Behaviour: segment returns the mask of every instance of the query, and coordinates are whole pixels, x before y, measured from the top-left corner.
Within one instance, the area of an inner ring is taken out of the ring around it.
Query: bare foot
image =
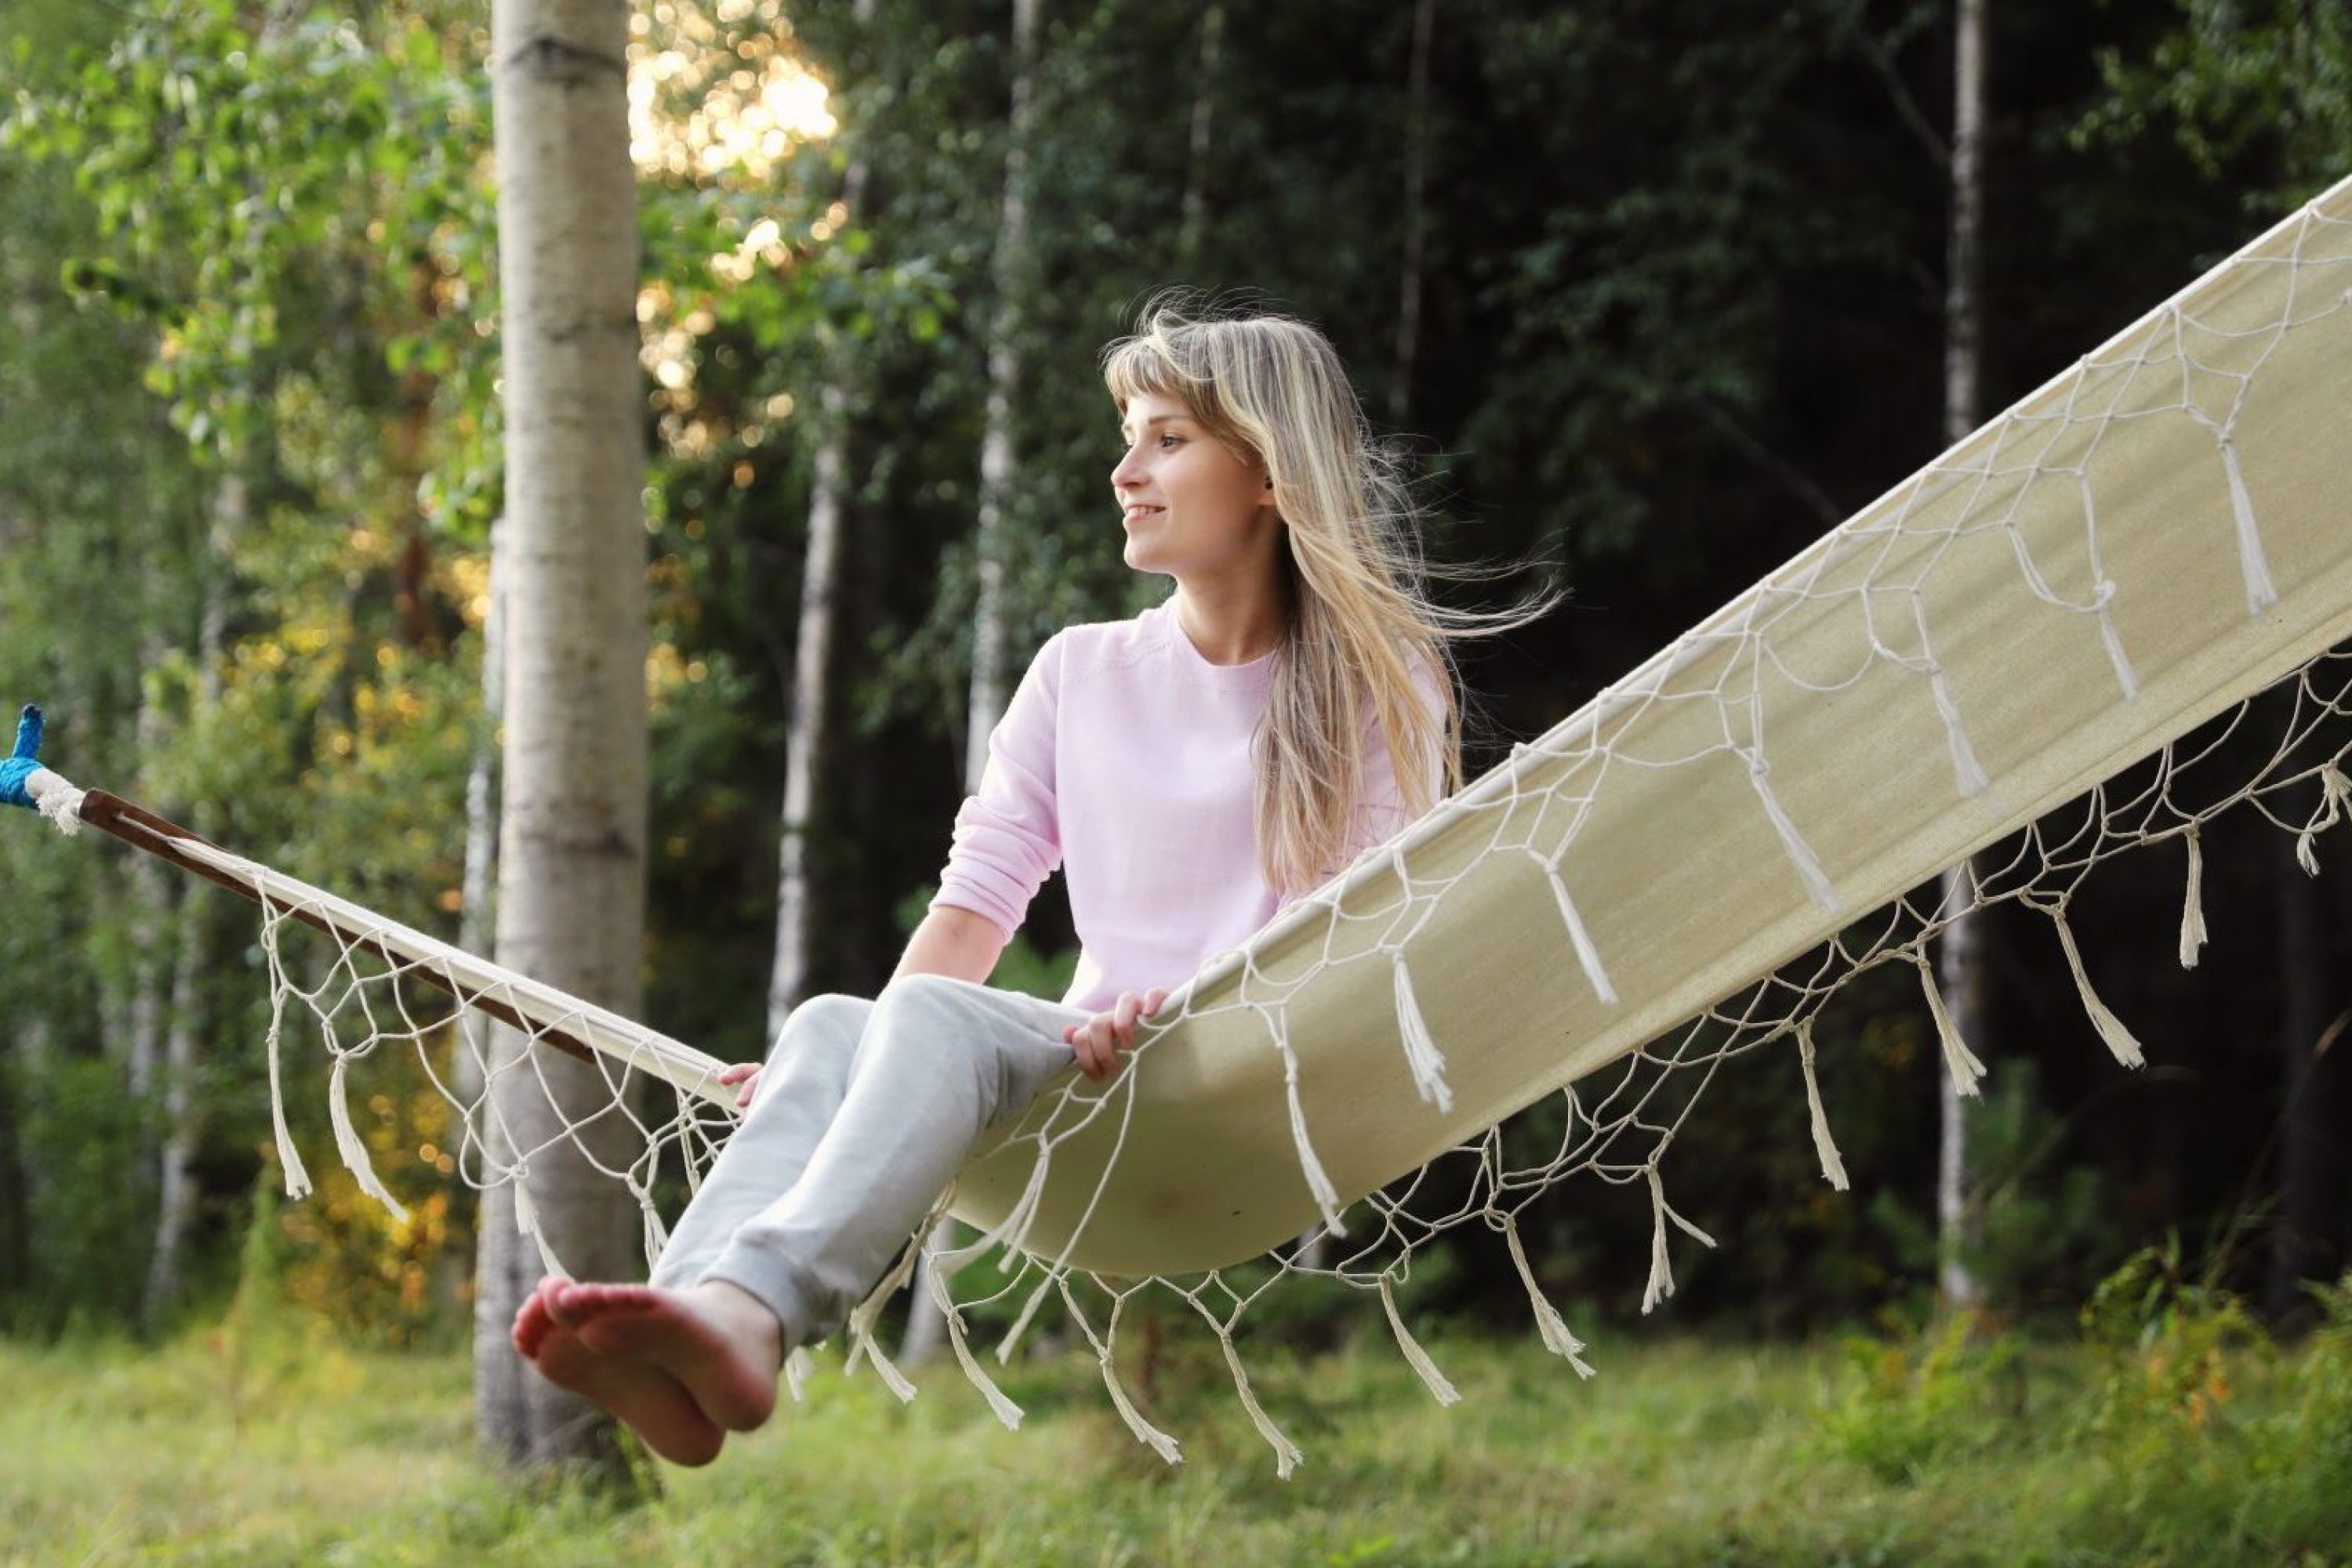
[[[516,1347],[551,1382],[604,1408],[635,1430],[656,1454],[675,1463],[689,1466],[706,1465],[718,1456],[725,1436],[674,1376],[642,1362],[608,1356],[585,1344],[572,1329],[554,1316],[549,1298],[563,1282],[551,1277],[519,1309],[510,1336]]]
[[[680,1292],[640,1285],[558,1283],[549,1290],[549,1310],[593,1350],[606,1357],[656,1368],[682,1385],[702,1414],[723,1429],[746,1432],[763,1425],[773,1412],[782,1352],[779,1323],[767,1307],[747,1292],[723,1282],[709,1282]]]

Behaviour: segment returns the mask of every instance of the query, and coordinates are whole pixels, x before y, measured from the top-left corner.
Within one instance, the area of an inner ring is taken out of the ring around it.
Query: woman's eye
[[[1163,434],[1160,439],[1161,448],[1165,449],[1180,443],[1180,438],[1172,435]]]

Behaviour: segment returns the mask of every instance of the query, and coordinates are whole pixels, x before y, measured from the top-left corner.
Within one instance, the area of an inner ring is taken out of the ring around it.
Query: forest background
[[[1167,590],[1120,565],[1107,477],[1118,447],[1095,357],[1158,287],[1240,290],[1319,322],[1339,346],[1376,420],[1418,455],[1444,559],[1518,562],[1574,595],[1564,610],[1470,658],[1474,775],[1942,448],[1953,58],[1948,7],[1840,0],[1706,7],[1328,0],[1258,6],[1045,3],[1019,140],[1026,237],[1002,246],[1015,59],[1003,5],[659,0],[633,16],[654,727],[646,1020],[728,1059],[761,1054],[778,973],[799,994],[878,987],[934,883],[965,781],[980,579],[975,545],[992,353],[1018,360],[992,609],[1012,669],[1060,625],[1131,614]],[[478,779],[497,739],[481,698],[500,480],[486,7],[1,0],[0,696],[47,705],[57,765],[413,924],[479,943]],[[0,837],[0,1329],[39,1339],[79,1326],[156,1333],[219,1310],[261,1231],[297,1300],[363,1342],[432,1346],[464,1337],[471,1223],[437,1101],[379,1095],[362,1131],[414,1217],[396,1225],[339,1178],[303,1205],[272,1205],[262,958],[245,907],[25,819]],[[2092,977],[2148,1047],[2145,1074],[2114,1068],[2042,924],[1994,917],[1989,1100],[1971,1115],[1969,1264],[1999,1312],[2065,1317],[2130,1253],[2169,1234],[2287,1323],[2352,1242],[2351,1076],[2332,1043],[2352,1006],[2352,878],[2304,876],[2278,834],[2226,823],[2207,837],[2210,947],[2194,973],[2172,963],[2180,868],[2154,856],[2105,867],[2074,906]],[[1992,10],[1979,334],[1987,411],[2006,405],[2352,166],[2352,14],[2344,4],[2079,3]],[[1674,1157],[1679,1204],[1723,1245],[1678,1263],[1678,1320],[1774,1335],[1928,1308],[1936,1284],[1938,1047],[1915,986],[1862,984],[1821,1029],[1822,1081],[1855,1191],[1821,1184],[1793,1061],[1748,1059],[1720,1078]],[[793,951],[778,952],[780,826],[814,489],[830,463],[845,520]],[[1631,1317],[1646,1271],[1647,1203],[1570,1187],[1520,1219],[1548,1290],[1593,1319]],[[1520,1324],[1525,1294],[1483,1233],[1415,1273],[1415,1314]],[[1072,960],[1069,915],[1050,883],[997,980],[1057,994]],[[289,1096],[320,1104],[315,1062]]]

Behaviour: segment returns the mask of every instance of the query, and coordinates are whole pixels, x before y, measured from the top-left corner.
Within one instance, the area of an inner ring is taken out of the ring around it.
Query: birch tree
[[[823,427],[813,466],[788,730],[779,868],[777,932],[768,999],[767,1038],[772,1042],[806,991],[809,970],[810,893],[806,847],[814,816],[815,784],[826,742],[826,694],[830,687],[834,605],[840,590],[842,522],[847,494],[856,354],[844,351],[830,367],[819,398]],[[868,222],[864,209],[870,166],[867,139],[861,137],[845,169],[841,198],[854,223]],[[877,0],[856,0],[852,17],[860,39],[870,37]]]
[[[1959,0],[1955,34],[1954,127],[1949,147],[1950,212],[1947,267],[1944,439],[1948,447],[1966,437],[1979,423],[1981,319],[1979,238],[1983,201],[1982,146],[1988,0]],[[1936,1205],[1940,1237],[1939,1295],[1949,1309],[1965,1311],[1978,1304],[1980,1290],[1963,1254],[1971,1236],[1967,1206],[1968,1164],[1966,1109],[1952,1076],[1939,1074],[1940,1132]],[[1943,908],[1954,916],[1942,936],[1938,977],[1947,1009],[1964,1040],[1980,1048],[1989,1030],[1984,920],[1965,910],[1976,887],[1972,862],[1964,861],[1943,874]]]
[[[493,0],[493,137],[498,165],[508,542],[507,712],[496,926],[499,962],[618,1011],[634,1012],[640,992],[647,777],[642,416],[635,310],[636,247],[625,90],[626,0]],[[530,1153],[527,1192],[540,1236],[565,1268],[581,1278],[626,1278],[637,1268],[635,1217],[622,1193],[598,1182],[575,1140],[622,1165],[625,1117],[576,1126],[606,1092],[594,1068],[555,1056],[520,1072],[498,1071],[527,1047],[516,1033],[492,1032],[493,1123]],[[537,1247],[517,1229],[514,1189],[501,1186],[483,1204],[475,1325],[478,1429],[487,1447],[514,1464],[582,1466],[612,1479],[624,1473],[610,1419],[522,1369],[506,1337],[516,1309],[543,1269]]]
[[[1029,268],[1027,163],[1036,88],[1037,0],[1013,0],[1013,66],[1001,224],[992,268],[996,312],[990,334],[989,386],[982,446],[976,553],[978,583],[964,766],[964,791],[977,793],[988,758],[988,740],[1006,704],[1003,596],[1004,510],[1017,476],[1012,422],[1021,384],[1020,334],[1024,325],[1021,301]],[[901,1356],[917,1365],[935,1352],[945,1327],[928,1286],[937,1233],[928,1240],[910,1289],[910,1316]]]

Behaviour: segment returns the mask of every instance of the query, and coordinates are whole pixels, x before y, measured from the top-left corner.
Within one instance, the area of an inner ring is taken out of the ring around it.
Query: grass
[[[369,1354],[297,1336],[258,1351],[215,1329],[149,1352],[115,1344],[0,1348],[0,1564],[510,1565],[783,1564],[1624,1564],[2291,1563],[2315,1568],[2352,1563],[2352,1335],[2322,1336],[2292,1354],[2237,1345],[2199,1374],[2198,1404],[2115,1392],[2174,1386],[2163,1343],[2116,1354],[2080,1345],[1972,1348],[1953,1340],[1749,1347],[1643,1335],[1600,1344],[1601,1376],[1586,1384],[1535,1345],[1429,1336],[1425,1342],[1465,1398],[1439,1408],[1384,1340],[1310,1362],[1251,1351],[1260,1400],[1307,1455],[1287,1482],[1237,1404],[1214,1344],[1171,1343],[1150,1415],[1183,1442],[1185,1463],[1171,1468],[1129,1436],[1086,1359],[1029,1362],[1001,1379],[1029,1414],[1018,1434],[1003,1429],[950,1363],[926,1373],[922,1396],[903,1407],[870,1374],[846,1380],[823,1360],[805,1401],[705,1471],[666,1470],[652,1500],[625,1507],[574,1490],[522,1489],[475,1457],[466,1358]]]

